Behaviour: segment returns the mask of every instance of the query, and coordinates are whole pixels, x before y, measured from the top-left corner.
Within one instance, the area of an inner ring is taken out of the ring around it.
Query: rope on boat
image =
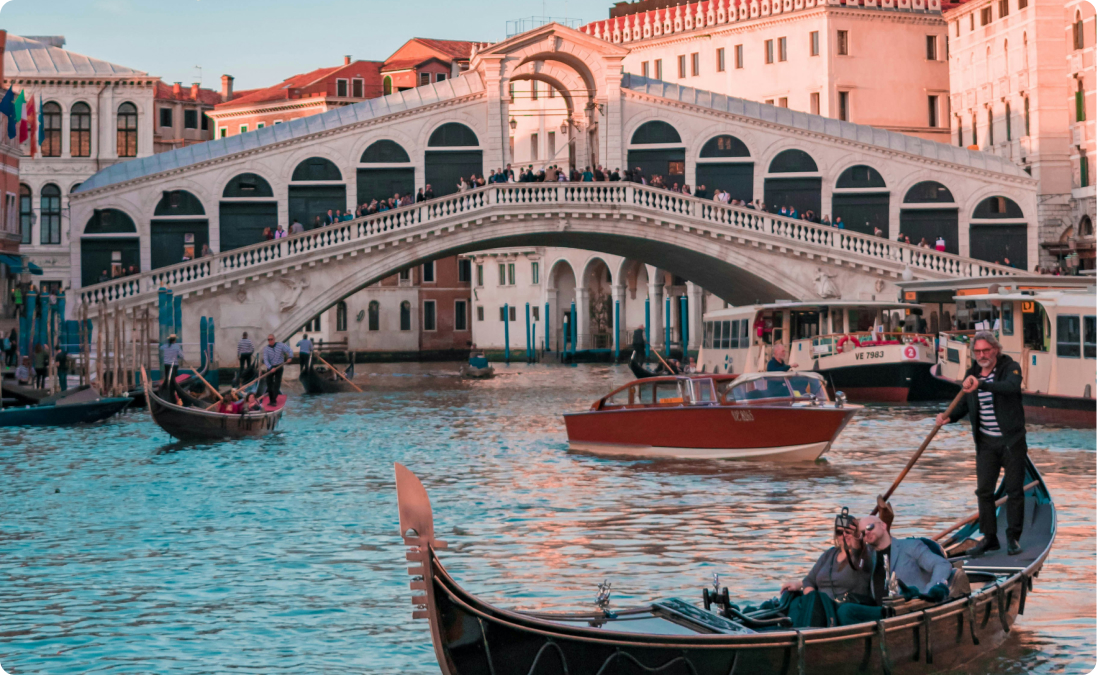
[[[979,642],[978,638],[976,634],[976,629],[975,625],[976,621],[976,596],[970,596],[967,603],[969,611],[969,624],[973,645],[978,646]]]
[[[932,619],[928,612],[923,611],[923,623],[925,634],[925,662],[927,665],[933,663],[931,636],[931,625]]]
[[[891,666],[886,641],[886,627],[883,619],[877,621],[876,629],[879,634],[881,660],[882,668],[884,675],[892,675]]]
[[[482,618],[478,617],[476,618],[480,627],[483,645],[490,675],[495,675],[495,671],[489,645],[487,640],[486,631]],[[537,658],[534,662],[534,666],[535,666],[540,656],[540,652],[538,652]],[[566,663],[564,669],[566,674]],[[545,649],[543,645],[542,650]]]
[[[634,665],[647,673],[659,673],[683,661],[693,675],[697,675],[697,670],[689,659],[685,655],[676,657],[658,667],[649,667],[644,665],[632,655],[617,648],[606,660],[595,675],[602,675],[610,665],[618,658],[626,658]],[[563,673],[567,674],[567,668],[561,648],[550,640],[546,645],[542,646],[541,651],[550,644],[558,649],[564,668]],[[737,665],[738,657],[738,651],[736,651],[733,660],[732,668],[730,672],[733,673]],[[537,663],[536,658],[528,674],[533,675]],[[538,659],[541,652],[539,650]]]
[[[563,674],[568,675],[568,670],[566,658],[560,646],[550,638],[540,647],[536,655],[528,673],[533,674],[536,670],[540,659],[547,649],[550,647],[554,648],[560,660]],[[482,634],[484,637],[484,644],[487,645],[486,636],[482,629]],[[493,666],[491,666],[491,675],[495,673]],[[482,620],[478,619],[481,623],[481,628],[483,625]],[[492,663],[489,658],[489,665]],[[613,655],[609,658],[612,659]]]
[[[1005,598],[1005,589],[1000,580],[996,580],[996,596],[999,619],[1004,632],[1008,634],[1011,631],[1008,623],[1008,605]]]

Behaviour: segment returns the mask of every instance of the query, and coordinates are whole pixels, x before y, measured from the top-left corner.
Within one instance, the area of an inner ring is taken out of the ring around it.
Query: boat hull
[[[147,395],[150,412],[155,423],[174,438],[183,441],[206,441],[255,437],[266,435],[274,431],[283,413],[286,398],[283,394],[278,401],[279,405],[276,409],[259,413],[237,414],[226,414],[175,405],[162,399],[154,392],[149,391]]]
[[[601,454],[653,457],[735,459],[761,459],[785,461],[813,460],[821,456],[859,408],[854,407],[748,406],[678,406],[663,408],[644,408],[573,413],[564,416],[570,446],[575,449]]]
[[[495,376],[494,366],[487,366],[483,368],[478,368],[467,364],[461,368],[462,377],[474,379],[489,379]]]
[[[332,379],[325,374],[317,372],[311,369],[302,369],[299,379],[306,393],[311,394],[343,393],[355,391],[351,384],[341,378]]]
[[[7,408],[0,411],[0,427],[27,426],[56,426],[93,423],[107,419],[119,413],[131,404],[131,399],[127,397],[99,399],[87,402],[62,405],[47,405],[18,408]]]
[[[849,366],[829,369],[822,369],[818,371],[836,391],[843,391],[850,401],[860,403],[888,403],[897,404],[943,400],[949,398],[948,387],[942,385],[930,374],[930,364],[912,361]]]

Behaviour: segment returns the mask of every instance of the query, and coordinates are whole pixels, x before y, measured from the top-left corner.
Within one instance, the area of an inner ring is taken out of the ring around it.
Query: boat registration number
[[[732,410],[731,412],[732,416],[735,421],[751,422],[755,420],[754,419],[751,411],[745,410],[740,411],[738,410]]]
[[[881,359],[885,357],[885,352],[882,350],[867,350],[865,351],[859,351],[855,353],[855,360],[868,360]]]

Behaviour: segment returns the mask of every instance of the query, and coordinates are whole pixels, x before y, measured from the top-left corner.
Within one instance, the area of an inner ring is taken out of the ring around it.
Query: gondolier
[[[262,351],[264,369],[270,371],[281,365],[291,362],[293,357],[293,352],[285,343],[276,341],[274,335],[270,334],[267,339],[267,344]],[[268,395],[272,406],[277,404],[284,369],[278,369],[271,374],[268,379]]]
[[[1024,511],[1024,480],[1027,452],[1024,411],[1022,401],[1022,367],[1008,355],[1001,353],[1001,346],[992,332],[980,331],[975,334],[972,347],[975,362],[967,372],[962,387],[965,393],[949,417],[942,413],[937,416],[937,425],[944,425],[969,415],[976,446],[977,495],[980,528],[985,538],[968,553],[974,557],[1000,549],[994,494],[999,475],[1004,468],[1003,485],[1008,498],[1006,504],[1007,526],[1007,554],[1016,555],[1022,552],[1019,542],[1023,527]]]
[[[170,334],[167,339],[167,343],[161,346],[161,358],[163,366],[164,375],[162,381],[167,382],[174,374],[183,358],[183,353],[182,346],[176,343],[177,338],[177,334]]]
[[[250,340],[247,331],[243,332],[241,340],[239,340],[237,349],[239,361],[239,370],[241,374],[246,373],[251,367],[255,349],[254,343]]]
[[[645,325],[641,324],[634,332],[632,342],[633,351],[632,358],[640,360],[642,363],[646,358],[647,354],[646,349]]]

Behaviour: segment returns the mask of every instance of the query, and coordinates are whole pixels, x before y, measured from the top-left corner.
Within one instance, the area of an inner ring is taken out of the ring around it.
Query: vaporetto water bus
[[[788,349],[788,362],[798,369],[819,372],[832,390],[844,392],[850,401],[900,403],[936,400],[947,397],[947,387],[930,375],[930,367],[936,363],[935,337],[922,317],[920,306],[900,302],[821,300],[805,302],[789,301],[727,308],[706,313],[704,317],[704,336],[698,364],[705,372],[741,374],[764,371],[776,344],[784,344]]]

